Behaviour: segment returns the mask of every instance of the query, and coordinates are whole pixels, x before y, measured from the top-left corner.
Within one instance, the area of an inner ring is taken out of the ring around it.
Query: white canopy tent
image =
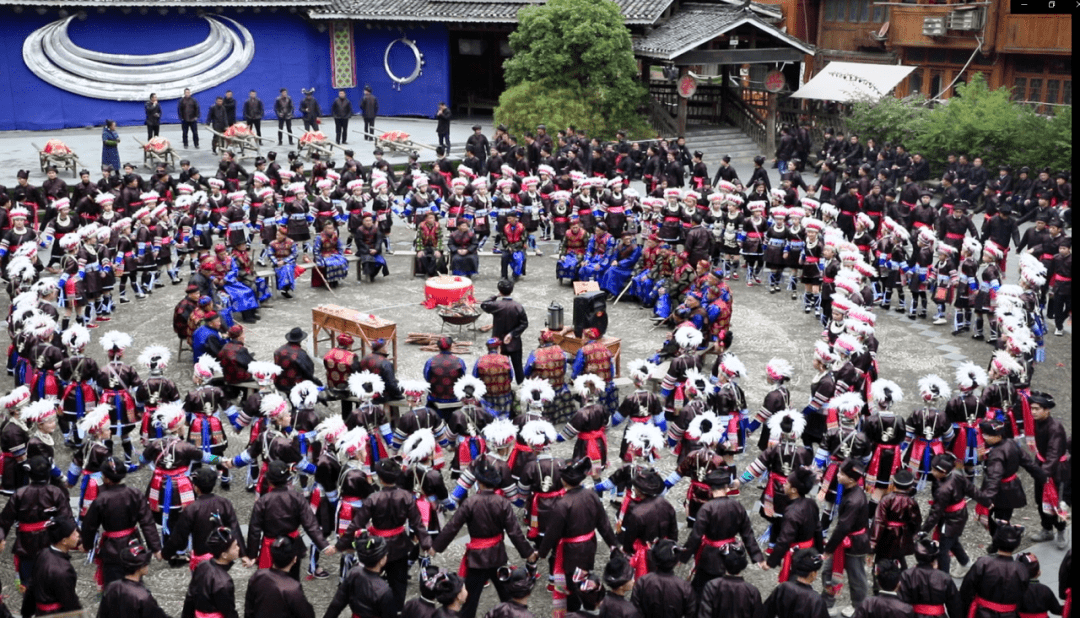
[[[917,67],[833,61],[790,97],[848,102],[859,100],[878,100],[887,94]]]

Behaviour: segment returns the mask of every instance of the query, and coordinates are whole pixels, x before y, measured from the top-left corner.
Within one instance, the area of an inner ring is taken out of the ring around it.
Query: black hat
[[[481,457],[475,463],[472,470],[474,476],[479,483],[491,488],[499,487],[503,485],[503,477],[501,471],[485,457]]]
[[[27,170],[19,170],[17,173],[17,178],[24,179],[28,179],[29,177],[29,171]]]
[[[764,164],[765,160],[765,157],[761,155],[758,155],[754,157],[754,163],[760,165]]]
[[[1052,217],[1047,213],[1039,213],[1035,218],[1035,222],[1041,222],[1047,225]]]
[[[297,541],[286,535],[284,535],[275,539],[270,547],[270,554],[273,565],[279,569],[283,569],[289,566],[293,559],[297,557],[296,545]]]
[[[396,483],[402,474],[402,470],[400,461],[394,458],[387,458],[381,460],[374,465],[375,471],[380,481],[392,484]]]
[[[449,605],[454,602],[464,586],[464,582],[458,574],[445,572],[437,577],[432,587],[436,599],[441,605]]]
[[[508,127],[504,124],[498,124],[496,128],[497,128],[497,130],[505,132],[508,131]]]
[[[574,486],[579,485],[592,470],[592,460],[584,456],[569,463],[562,471],[561,478],[566,482]]]
[[[123,462],[113,457],[108,457],[101,465],[100,470],[104,478],[116,483],[122,482],[127,473],[127,467]]]
[[[54,544],[69,537],[74,532],[78,529],[76,522],[71,516],[55,518],[50,519],[46,524],[48,532],[49,541]]]
[[[355,554],[362,564],[369,567],[375,566],[388,552],[387,542],[383,537],[372,535],[366,530],[359,533],[354,540],[354,544]]]
[[[731,160],[731,156],[729,155],[725,155],[722,157],[722,161],[725,162],[730,162]]]
[[[482,126],[479,124],[475,124],[471,127],[473,131],[477,130],[482,130]]]
[[[198,488],[200,492],[205,494],[212,492],[218,479],[218,472],[214,467],[208,466],[202,466],[191,474],[192,484]]]
[[[1032,404],[1036,404],[1046,409],[1053,409],[1056,405],[1053,396],[1045,392],[1032,390],[1029,396],[1029,402]]]
[[[521,599],[529,596],[536,582],[536,578],[529,567],[520,568],[504,565],[497,570],[496,578],[503,584],[504,589],[513,599]]]
[[[899,561],[895,559],[880,559],[875,564],[874,571],[876,581],[881,589],[887,591],[895,591],[899,585],[903,567]]]
[[[302,341],[307,337],[307,333],[299,327],[293,327],[286,335],[286,341],[290,343],[298,343]]]
[[[1058,242],[1059,247],[1066,247],[1071,249],[1071,236],[1067,236],[1059,241]],[[1057,227],[1061,227],[1060,225]]]
[[[892,482],[896,489],[901,490],[906,490],[911,488],[915,482],[914,476],[909,469],[901,468],[892,475]]]
[[[1012,207],[1007,204],[1001,204],[998,209],[999,214],[1008,215],[1012,214]]]
[[[954,454],[948,451],[946,451],[933,457],[931,464],[932,469],[940,472],[949,473],[955,468],[956,458]]]
[[[798,491],[800,495],[804,496],[810,493],[816,481],[816,476],[811,468],[804,466],[800,466],[791,472],[786,479],[789,484]]]
[[[188,169],[189,178],[194,176],[200,174],[199,170],[195,167],[194,166]]]
[[[1020,525],[1014,525],[1004,521],[999,521],[995,532],[993,536],[992,543],[997,550],[1014,551],[1021,543],[1024,527]]]
[[[1003,436],[1005,431],[1005,426],[1003,422],[992,420],[985,420],[980,422],[978,428],[980,432],[983,436]]]
[[[1063,222],[1058,216],[1054,216],[1049,219],[1048,226],[1060,227],[1059,228],[1063,227]]]
[[[609,589],[614,590],[619,588],[635,578],[635,572],[633,568],[625,554],[621,552],[612,552],[604,571],[603,578],[605,584]]]
[[[136,539],[131,539],[120,555],[120,559],[121,565],[125,574],[133,574],[150,563],[152,555],[142,544],[140,540]]]
[[[918,540],[915,547],[915,558],[918,563],[923,564],[927,564],[936,561],[940,552],[940,546],[938,542],[929,537],[925,537]]]
[[[572,580],[576,586],[575,595],[581,602],[585,611],[594,611],[606,595],[606,591],[598,575],[585,570],[578,567],[572,577]]]
[[[27,471],[31,482],[36,483],[44,483],[48,481],[51,475],[52,465],[46,457],[41,455],[36,455],[31,457],[23,464]]]
[[[721,547],[720,554],[725,570],[729,574],[736,575],[743,571],[748,565],[749,561],[745,550],[741,543],[728,543]]]
[[[659,495],[665,490],[664,480],[656,470],[651,468],[638,473],[633,479],[632,484],[634,488],[645,497],[651,498]]]
[[[224,526],[219,526],[210,532],[206,540],[205,545],[211,555],[217,557],[229,549],[234,541],[240,542],[234,538],[232,529]]]
[[[1029,552],[1023,552],[1016,556],[1017,561],[1027,567],[1031,579],[1037,578],[1040,572],[1040,565],[1038,557],[1034,554]]]
[[[865,476],[865,469],[863,465],[855,459],[849,458],[842,462],[840,469],[841,472],[853,480],[857,481]]]
[[[671,570],[678,562],[683,552],[683,548],[678,546],[675,541],[668,539],[661,539],[654,543],[649,552],[650,557],[653,563],[661,570]]]
[[[797,577],[804,577],[814,572],[820,571],[823,564],[823,560],[820,554],[812,548],[805,548],[797,551],[793,554],[791,562],[791,573]]]
[[[729,487],[731,482],[731,476],[730,472],[726,466],[711,470],[704,478],[704,483],[709,486],[710,489],[723,489]]]
[[[434,585],[437,580],[437,576],[444,571],[438,567],[429,564],[420,570],[419,577],[420,583],[419,587],[420,597],[433,603],[436,599]]]
[[[693,157],[698,158],[703,158],[704,154],[701,150],[697,150],[693,152]]]
[[[266,474],[268,482],[273,485],[281,485],[286,483],[290,480],[291,474],[290,465],[283,461],[275,459],[269,463]]]
[[[383,155],[384,151],[380,148],[375,148],[373,152],[373,154],[377,156],[379,155]]]

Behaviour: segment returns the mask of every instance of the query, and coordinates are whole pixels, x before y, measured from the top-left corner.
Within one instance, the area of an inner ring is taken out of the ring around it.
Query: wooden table
[[[589,341],[587,339],[574,336],[572,327],[569,327],[560,332],[555,332],[554,340],[557,345],[572,356],[576,356],[577,352]],[[617,378],[621,377],[621,339],[604,335],[600,341],[613,353],[613,361],[614,371],[613,378]]]
[[[312,308],[312,334],[314,355],[319,358],[319,342],[324,341],[329,342],[329,347],[333,347],[336,336],[340,333],[348,333],[358,340],[351,349],[355,351],[358,342],[361,356],[366,355],[373,341],[381,338],[387,340],[392,346],[392,359],[396,371],[397,366],[398,348],[396,332],[396,323],[370,314],[332,304],[327,304]],[[320,334],[326,335],[320,338]]]

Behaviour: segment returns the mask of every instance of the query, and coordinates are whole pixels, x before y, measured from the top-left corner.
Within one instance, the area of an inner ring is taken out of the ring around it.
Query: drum
[[[441,275],[427,279],[425,286],[425,306],[431,308],[442,305],[451,305],[458,301],[475,302],[473,295],[473,285],[471,279],[467,277],[448,275]]]

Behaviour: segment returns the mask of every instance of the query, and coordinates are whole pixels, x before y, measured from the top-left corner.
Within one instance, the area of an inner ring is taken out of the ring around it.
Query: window
[[[910,48],[906,50],[906,63],[911,64],[920,64],[926,61],[927,57],[926,48]]]
[[[1023,100],[1026,89],[1026,78],[1021,77],[1017,77],[1014,82],[1014,86],[1012,92],[1012,101],[1019,101]]]
[[[859,22],[867,22],[869,19],[869,0],[859,0]]]
[[[1058,103],[1059,87],[1059,80],[1051,79],[1047,81],[1046,95],[1045,102],[1050,103]]]
[[[1016,72],[1021,73],[1043,73],[1046,67],[1045,56],[1025,55],[1021,55],[1016,58],[1015,65]]]
[[[853,22],[857,21],[859,5],[861,0],[849,0],[848,7],[848,13],[847,22]]]
[[[930,87],[927,93],[929,97],[937,97],[941,91],[942,85],[942,76],[941,72],[934,72],[931,77]]]
[[[882,4],[875,4],[873,8],[873,21],[880,23],[884,22],[888,20],[888,7]]]
[[[1071,80],[1066,80],[1063,82],[1062,95],[1062,103],[1066,105],[1071,105]]]
[[[986,66],[993,64],[993,59],[979,52],[975,56],[974,60],[974,64]]]
[[[835,21],[836,17],[836,12],[837,8],[838,0],[825,0],[824,19],[826,21]]]
[[[916,94],[922,95],[922,84],[923,80],[921,70],[918,69],[910,74],[908,82],[908,86],[909,94],[915,95]]]
[[[1041,93],[1043,79],[1031,78],[1029,84],[1027,101],[1042,101]]]

